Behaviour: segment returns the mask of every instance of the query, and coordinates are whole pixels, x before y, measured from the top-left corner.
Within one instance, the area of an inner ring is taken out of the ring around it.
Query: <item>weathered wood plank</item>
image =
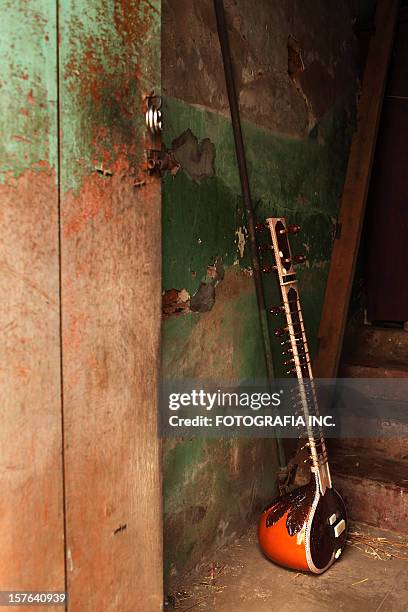
[[[314,376],[328,378],[336,376],[340,357],[349,303],[362,227],[380,116],[386,80],[399,6],[398,0],[379,0],[375,19],[376,31],[371,40],[365,72],[358,112],[358,128],[353,138],[339,214],[340,237],[335,240],[327,283],[324,303],[319,331],[319,345],[314,364]]]
[[[71,611],[158,611],[162,603],[161,502],[158,442],[156,432],[156,405],[158,377],[161,285],[161,257],[160,180],[147,177],[141,171],[144,129],[143,94],[160,84],[160,2],[137,0],[115,2],[70,0],[60,4],[61,67],[62,261],[62,311],[68,588]],[[133,185],[140,176],[145,176],[147,182],[139,188]]]
[[[58,215],[57,163],[57,61],[56,7],[54,0],[1,1],[2,36],[0,42],[0,226],[0,392],[0,589],[64,591],[64,551],[60,370]]]

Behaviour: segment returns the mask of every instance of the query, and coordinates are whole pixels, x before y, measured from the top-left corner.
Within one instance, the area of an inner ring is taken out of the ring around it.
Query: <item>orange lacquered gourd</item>
[[[270,509],[263,512],[259,522],[258,531],[259,542],[262,550],[271,560],[283,566],[302,571],[309,571],[309,567],[306,558],[305,532],[307,520],[305,522],[300,532],[294,535],[289,535],[286,525],[287,511],[283,516],[275,525],[266,527],[266,519]]]
[[[310,484],[293,490],[277,499],[262,513],[259,523],[258,532],[259,544],[264,554],[272,561],[282,566],[301,571],[310,571],[317,574],[326,571],[335,560],[339,557],[346,542],[347,532],[347,517],[344,503],[337,491],[332,488],[326,489],[324,495],[321,495],[316,474],[314,474]]]

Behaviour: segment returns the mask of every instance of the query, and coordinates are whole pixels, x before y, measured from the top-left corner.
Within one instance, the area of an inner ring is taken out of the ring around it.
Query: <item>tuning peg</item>
[[[285,309],[283,305],[278,305],[280,306],[272,306],[269,310],[270,314],[275,315],[277,315],[276,316],[285,312]]]
[[[281,328],[276,328],[274,331],[274,335],[278,337],[279,337],[285,334],[288,330],[288,328],[286,327],[279,327]]]
[[[262,272],[266,274],[272,273],[275,269],[276,271],[276,266],[272,265],[266,265],[262,267]]]
[[[265,230],[266,229],[266,225],[263,223],[256,223],[255,226],[255,231],[257,232],[261,232]]]
[[[292,348],[288,349],[284,351],[282,351],[282,355],[286,355],[293,354],[293,350],[291,349]]]
[[[295,263],[300,264],[305,262],[307,258],[306,256],[302,254],[297,254],[299,255],[295,255],[294,260]]]
[[[291,359],[286,360],[282,363],[285,365],[292,365],[290,364],[294,363],[294,359],[293,358]]]
[[[261,254],[262,253],[269,251],[274,249],[273,248],[272,245],[266,244],[261,244],[263,245],[258,245],[258,250]]]
[[[292,368],[287,371],[286,372],[287,376],[288,375],[296,376],[297,374],[296,368]]]
[[[295,224],[291,224],[284,229],[280,230],[280,234],[297,234],[300,230],[300,226]]]

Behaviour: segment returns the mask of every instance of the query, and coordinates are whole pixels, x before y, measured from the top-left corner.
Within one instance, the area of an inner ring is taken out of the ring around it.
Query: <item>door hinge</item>
[[[171,150],[167,150],[162,141],[161,135],[162,131],[162,97],[152,92],[145,97],[146,102],[145,121],[147,130],[145,152],[146,166],[145,170],[150,174],[155,174],[162,176],[165,171],[169,171],[175,174],[180,166],[174,157]]]

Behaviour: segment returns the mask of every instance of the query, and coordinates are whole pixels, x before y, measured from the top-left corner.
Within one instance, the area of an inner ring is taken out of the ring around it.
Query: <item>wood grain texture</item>
[[[60,11],[60,32],[62,43],[61,69],[62,259],[62,311],[67,547],[67,573],[70,611],[92,611],[151,612],[160,610],[162,602],[162,524],[159,449],[156,427],[161,288],[161,207],[160,180],[148,177],[141,169],[144,143],[143,94],[155,87],[160,76],[159,53],[159,3],[131,0],[106,4],[100,0],[62,3]],[[133,185],[141,176],[146,180],[140,188]]]
[[[336,377],[341,350],[362,227],[381,110],[399,5],[398,0],[379,0],[376,13],[376,31],[371,40],[358,110],[358,128],[353,138],[339,214],[339,222],[341,233],[334,243],[319,332],[319,345],[314,364],[315,377]]]
[[[28,171],[13,185],[1,186],[0,291],[1,301],[0,320],[1,340],[0,363],[1,412],[0,449],[1,494],[0,499],[0,589],[64,590],[64,553],[62,487],[60,387],[60,363],[57,216],[57,193],[54,174],[39,176]]]
[[[57,167],[54,160],[57,147],[56,68],[56,18],[55,3],[47,0],[34,0],[21,3],[2,1],[2,38],[0,44],[1,70],[0,221],[0,390],[0,589],[17,590],[64,590],[64,551],[60,369]]]

